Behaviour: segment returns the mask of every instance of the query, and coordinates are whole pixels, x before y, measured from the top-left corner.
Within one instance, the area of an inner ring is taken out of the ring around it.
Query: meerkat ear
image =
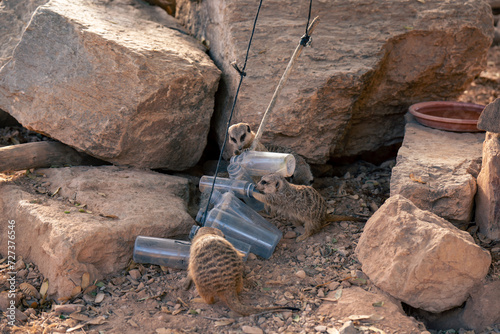
[[[251,131],[250,127],[247,123],[247,132],[250,133]]]

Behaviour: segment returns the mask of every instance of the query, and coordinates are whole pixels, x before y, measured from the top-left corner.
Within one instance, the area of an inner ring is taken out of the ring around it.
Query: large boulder
[[[485,135],[481,133],[457,133],[439,130],[421,125],[408,113],[404,141],[398,152],[396,166],[392,169],[390,189],[392,196],[399,194],[410,200],[418,207],[423,210],[427,210],[459,226],[466,226],[473,219],[474,201],[477,189],[476,178],[481,166],[482,148]]]
[[[18,0],[16,1],[4,1],[0,7],[0,68],[10,59],[12,54],[22,35],[22,33],[28,24],[34,11],[40,6],[48,2],[50,0]]]
[[[187,212],[189,200],[189,184],[186,179],[152,172],[112,166],[103,167],[78,167],[39,169],[31,178],[25,177],[13,183],[0,178],[0,216],[5,217],[6,222],[0,225],[0,244],[6,245],[9,237],[7,220],[13,222],[15,233],[15,251],[16,255],[36,264],[43,276],[49,279],[49,294],[64,297],[68,297],[75,286],[80,284],[82,275],[88,271],[92,280],[115,274],[125,268],[132,257],[134,242],[138,235],[158,237],[172,237],[187,234],[195,222]]]
[[[475,221],[478,226],[481,233],[494,240],[500,240],[500,134],[487,132],[483,147],[483,154],[482,167],[477,180],[478,189],[476,199]]]
[[[377,1],[356,0],[352,1],[319,1],[314,3],[312,16],[319,15],[321,20],[313,34],[312,48],[306,48],[283,90],[269,121],[263,140],[282,146],[290,147],[313,163],[324,163],[331,158],[357,155],[400,142],[403,137],[404,125],[403,116],[409,105],[426,100],[443,100],[459,96],[485,66],[487,54],[493,35],[493,21],[490,6],[482,0],[440,1]],[[285,68],[304,31],[307,17],[308,3],[296,0],[288,1],[271,0],[264,3],[258,20],[246,70],[247,74],[240,91],[234,122],[246,121],[256,130]],[[242,66],[258,4],[250,0],[177,0],[176,16],[193,34],[210,47],[210,54],[223,73],[223,80],[217,102],[215,124],[216,132],[221,143],[240,75],[230,65],[235,60]]]
[[[487,105],[482,112],[478,120],[477,128],[490,132],[496,133],[500,133],[500,98],[497,98],[495,101]]]
[[[122,1],[102,1],[98,2],[53,0],[35,11],[10,60],[0,69],[0,108],[8,112],[27,128],[47,135],[96,157],[117,164],[176,170],[182,170],[197,164],[206,144],[220,72],[206,54],[205,49],[200,43],[182,31],[182,27],[159,8],[129,0],[126,7]],[[143,7],[138,10],[132,4]]]
[[[491,256],[489,252],[476,245],[472,237],[466,232],[460,230],[450,223],[430,212],[419,209],[411,202],[399,194],[388,199],[384,204],[368,221],[356,248],[356,253],[362,265],[362,269],[376,286],[398,299],[413,307],[436,313],[444,311],[460,305],[467,299],[471,289],[485,277],[491,263]]]

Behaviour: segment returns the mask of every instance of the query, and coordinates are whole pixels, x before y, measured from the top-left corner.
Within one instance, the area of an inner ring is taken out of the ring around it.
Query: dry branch
[[[4,172],[21,170],[33,168],[41,168],[50,167],[56,165],[77,165],[81,164],[83,160],[83,156],[75,150],[68,146],[58,142],[43,141],[3,147],[0,148],[0,172]]]

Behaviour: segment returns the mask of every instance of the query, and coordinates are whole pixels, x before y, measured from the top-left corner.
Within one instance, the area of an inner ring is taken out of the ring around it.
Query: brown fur
[[[298,237],[296,241],[302,241],[319,231],[327,222],[340,221],[360,221],[358,217],[347,216],[331,215],[327,213],[327,203],[319,193],[312,186],[296,185],[292,184],[286,181],[284,177],[278,174],[270,174],[262,177],[261,181],[257,184],[256,189],[264,194],[254,194],[256,199],[265,203],[266,207],[271,213],[280,215],[287,219],[304,225],[305,229],[304,234]]]
[[[274,145],[268,145],[264,146],[260,141],[255,150],[258,151],[266,151],[278,153],[288,153],[294,155],[296,162],[296,168],[294,174],[291,179],[292,182],[296,184],[311,185],[314,179],[309,165],[302,156],[295,153],[290,149]],[[255,133],[251,129],[249,124],[245,123],[238,123],[231,126],[228,131],[229,137],[228,147],[232,155],[238,155],[250,148],[255,137]]]
[[[222,301],[232,310],[242,315],[248,315],[265,311],[285,309],[295,309],[284,307],[275,307],[263,308],[250,306],[241,304],[238,294],[243,288],[243,273],[244,265],[242,259],[242,254],[235,249],[233,245],[224,238],[223,234],[220,230],[209,227],[202,227],[198,232],[192,241],[188,270],[188,274],[193,281],[199,294],[204,301],[209,304],[214,303],[216,298]]]

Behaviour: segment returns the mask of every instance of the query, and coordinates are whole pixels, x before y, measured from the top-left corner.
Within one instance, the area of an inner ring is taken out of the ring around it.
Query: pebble
[[[307,276],[304,270],[300,270],[296,272],[295,275],[296,276],[299,278],[304,279],[307,277]]]
[[[139,270],[137,269],[133,269],[129,271],[129,275],[135,280],[136,280],[140,279],[142,275],[141,274]]]
[[[294,231],[289,231],[284,234],[283,239],[293,239],[297,237],[297,233]]]
[[[319,325],[313,328],[318,332],[326,332],[327,330],[327,326]]]
[[[298,255],[297,258],[298,261],[303,262],[306,260],[306,256],[304,255]]]
[[[332,282],[328,284],[328,289],[331,291],[333,291],[337,289],[340,285],[340,283],[338,282]]]
[[[263,330],[257,327],[246,326],[242,326],[241,328],[244,333],[251,334],[263,334]]]

